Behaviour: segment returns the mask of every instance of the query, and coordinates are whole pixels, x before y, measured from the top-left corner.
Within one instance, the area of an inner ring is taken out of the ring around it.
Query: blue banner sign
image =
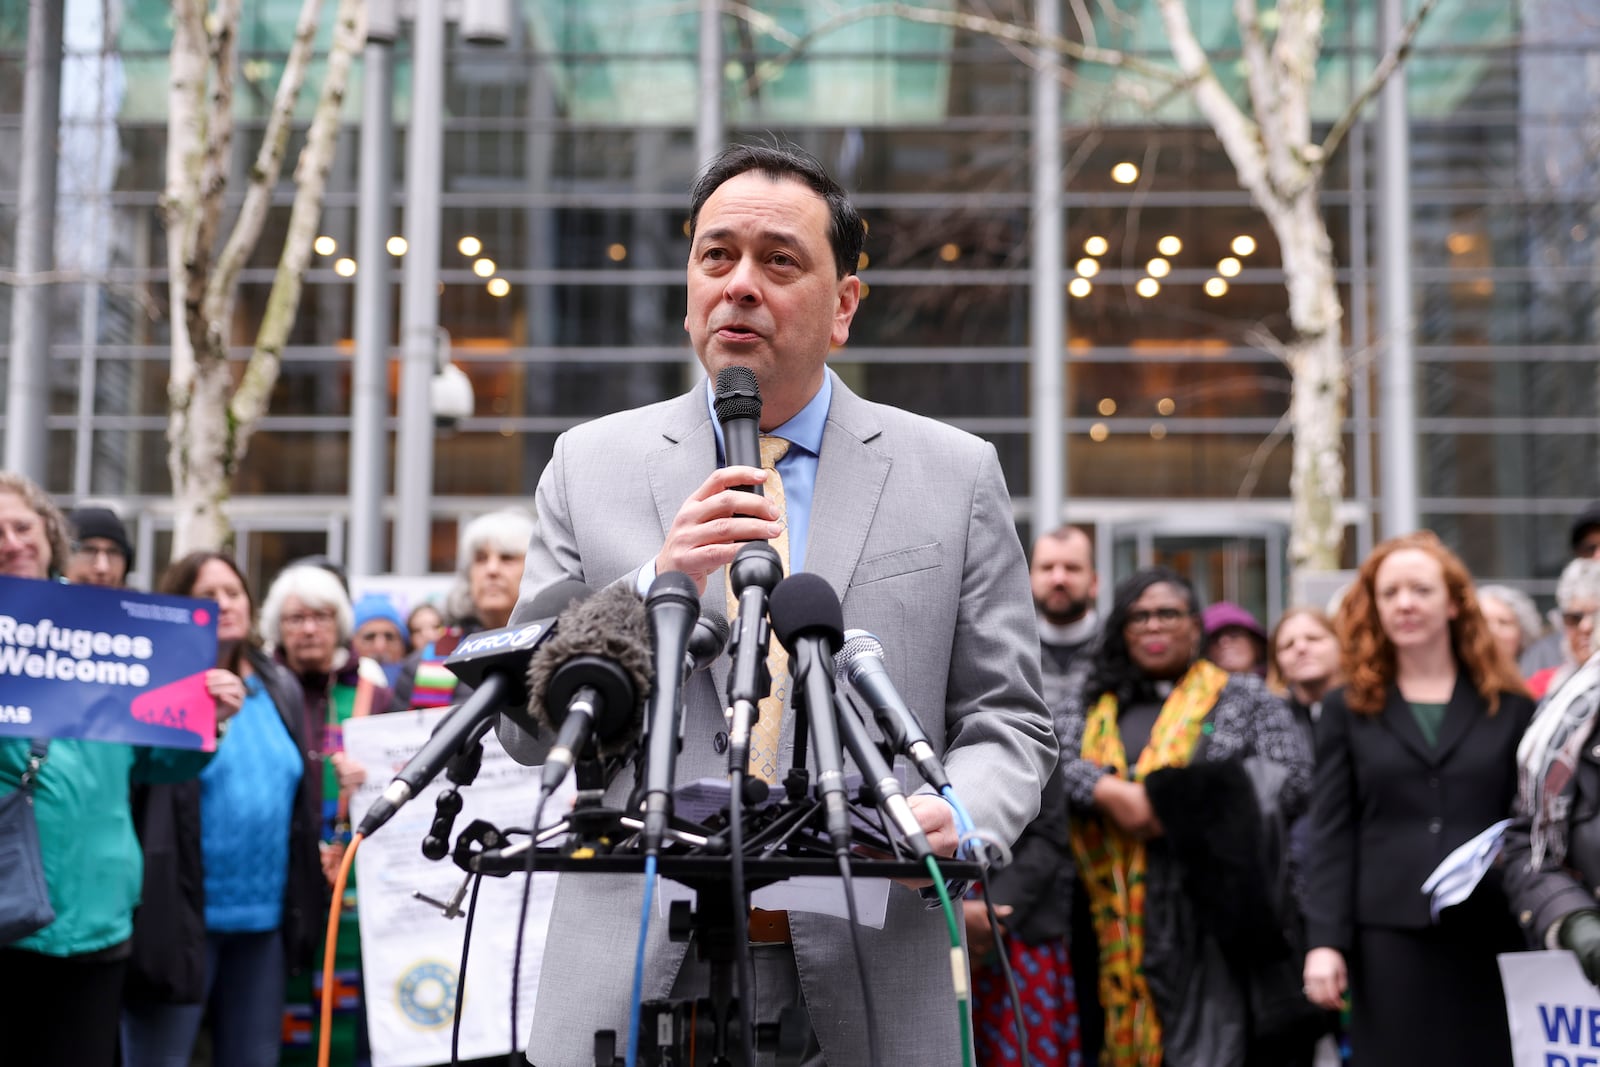
[[[216,704],[205,688],[205,673],[217,663],[216,606],[212,601],[0,576],[0,737],[72,738],[209,751],[215,748]]]

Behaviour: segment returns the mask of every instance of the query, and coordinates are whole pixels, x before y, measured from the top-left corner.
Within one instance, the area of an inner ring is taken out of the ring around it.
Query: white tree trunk
[[[173,353],[169,390],[169,461],[175,508],[173,556],[229,544],[232,535],[225,508],[251,432],[264,413],[295,316],[326,189],[352,59],[364,36],[363,0],[340,0],[325,80],[298,167],[288,235],[255,346],[237,388],[228,358],[228,342],[239,273],[258,243],[272,194],[278,183],[295,107],[312,57],[321,0],[304,0],[296,31],[239,214],[212,267],[232,131],[232,80],[240,0],[223,0],[208,17],[200,0],[175,2],[169,125],[167,216]],[[209,113],[205,107],[208,81],[212,84]]]

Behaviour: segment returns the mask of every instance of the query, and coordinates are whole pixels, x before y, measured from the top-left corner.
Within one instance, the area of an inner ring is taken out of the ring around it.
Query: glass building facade
[[[506,42],[480,46],[452,28],[446,56],[440,322],[476,394],[475,414],[434,442],[432,567],[448,571],[461,519],[530,496],[557,434],[579,420],[677,393],[696,371],[682,327],[687,195],[702,115],[701,7],[648,0],[515,0]],[[1567,520],[1600,493],[1600,15],[1589,0],[1439,0],[1407,67],[1412,266],[1422,519],[1461,551],[1476,575],[1547,594],[1567,557]],[[1278,245],[1207,125],[1182,93],[1147,94],[1101,68],[1067,59],[1060,80],[1065,517],[1095,526],[1103,573],[1162,559],[1191,569],[1208,598],[1233,597],[1273,615],[1290,594],[1284,569],[1290,444],[1279,439],[1291,378],[1259,333],[1287,328]],[[1033,70],[1020,47],[943,24],[848,17],[860,4],[789,0],[716,15],[722,50],[713,75],[727,140],[781,136],[815,152],[850,190],[869,225],[862,310],[833,367],[859,392],[972,430],[997,446],[1025,535],[1030,529]],[[111,500],[136,522],[148,574],[168,553],[166,270],[162,213],[169,8],[157,0],[67,0],[59,145],[56,276],[51,292],[48,488],[64,501]],[[268,415],[252,440],[231,510],[253,578],[312,550],[342,556],[349,518],[354,279],[363,78],[357,62],[313,267]],[[1347,564],[1376,538],[1378,374],[1378,156],[1370,110],[1328,167],[1322,201],[1335,248],[1353,388],[1346,429]],[[258,0],[246,6],[234,178],[243,175],[287,50],[299,0]],[[1377,57],[1375,0],[1329,0],[1312,119],[1321,130],[1342,114]],[[13,264],[28,5],[0,2],[0,266]],[[1063,3],[1067,36],[1165,62],[1167,47],[1153,0],[1130,0],[1081,27]],[[245,274],[231,336],[242,364],[264,307],[290,201],[288,166],[265,235]],[[1190,0],[1197,31],[1226,80],[1240,80],[1230,0]],[[394,233],[402,234],[411,55],[404,32],[395,44]],[[1031,23],[1032,2],[949,0],[928,6]],[[390,256],[398,324],[401,248]],[[9,322],[14,290],[0,286],[0,322]],[[300,108],[308,120],[320,62]]]

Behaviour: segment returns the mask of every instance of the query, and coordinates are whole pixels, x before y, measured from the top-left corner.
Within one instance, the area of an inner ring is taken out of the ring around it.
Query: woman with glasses
[[[296,677],[264,653],[254,635],[254,603],[245,578],[229,555],[201,550],[174,562],[161,577],[159,592],[217,602],[218,669],[237,681],[244,694],[243,707],[230,723],[229,740],[195,782],[136,789],[134,803],[146,858],[144,892],[136,919],[134,947],[122,1023],[125,1067],[183,1067],[189,1063],[203,1017],[209,1012],[215,1062],[244,1067],[271,1067],[279,1063],[286,974],[311,968],[328,894],[318,858],[318,827],[305,755],[303,697]]]
[[[1559,578],[1556,593],[1557,606],[1560,614],[1562,663],[1536,672],[1527,678],[1528,689],[1535,700],[1540,700],[1560,687],[1594,651],[1594,614],[1600,607],[1600,559],[1575,558],[1565,566]]]
[[[212,758],[211,753],[72,739],[50,740],[33,786],[33,803],[47,888],[55,918],[50,924],[0,950],[0,1060],[8,1064],[108,1067],[116,1061],[119,1011],[141,881],[141,854],[129,801],[131,783],[181,781],[198,773]],[[46,494],[24,475],[0,471],[0,575],[43,582],[59,580],[69,557],[67,523]],[[4,737],[0,742],[0,794],[15,791],[30,760],[30,740]],[[244,693],[237,678],[222,671],[208,671],[205,685],[216,701],[219,725],[238,709]]]
[[[1303,808],[1311,775],[1309,753],[1283,702],[1255,674],[1230,674],[1201,657],[1201,609],[1190,583],[1168,569],[1139,570],[1120,584],[1085,682],[1071,693],[1060,709],[1061,769],[1073,807],[1070,836],[1099,948],[1097,977],[1079,976],[1079,1000],[1098,999],[1104,1035],[1087,1034],[1085,1059],[1112,1067],[1236,1067],[1266,1054],[1289,1059],[1311,1046],[1311,1035],[1286,1035],[1284,1010],[1299,1007],[1297,963],[1285,932],[1284,872],[1276,864],[1263,871],[1259,857],[1274,850],[1271,829]]]
[[[1355,1063],[1510,1064],[1511,1054],[1496,954],[1522,947],[1495,874],[1488,875],[1468,900],[1443,911],[1435,923],[1422,884],[1452,851],[1509,814],[1516,791],[1516,751],[1534,708],[1514,667],[1498,648],[1483,618],[1467,568],[1432,533],[1424,531],[1384,541],[1362,564],[1337,616],[1345,686],[1327,696],[1317,730],[1317,759],[1310,830],[1307,911],[1309,944],[1303,979],[1311,1001],[1333,1010],[1351,995],[1350,1039]]]
[[[303,563],[287,567],[271,585],[262,607],[260,628],[265,644],[299,681],[304,702],[305,744],[315,808],[318,812],[322,867],[327,881],[332,884],[351,836],[348,806],[351,793],[365,781],[365,768],[344,754],[343,729],[347,720],[388,710],[390,695],[381,665],[358,655],[352,647],[354,610],[339,576],[320,565]],[[358,995],[354,1005],[342,1001],[334,1008],[333,1053],[335,1062],[354,1062],[358,1042],[365,1042],[364,1027],[358,1024],[361,1008]],[[337,969],[360,972],[358,917],[348,892],[340,926]],[[296,979],[287,994],[291,1003],[308,1004],[311,996],[309,979]]]

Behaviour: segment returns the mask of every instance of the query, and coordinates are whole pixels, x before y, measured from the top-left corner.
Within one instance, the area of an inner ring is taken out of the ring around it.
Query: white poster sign
[[[1567,951],[1509,953],[1498,957],[1505,991],[1515,1067],[1600,1067],[1600,992],[1584,976],[1575,956]]]
[[[364,985],[373,1067],[415,1067],[448,1062],[465,918],[444,919],[440,909],[413,897],[414,891],[438,901],[449,901],[465,875],[451,860],[428,861],[419,850],[436,814],[435,799],[448,782],[443,774],[361,845],[356,858]],[[510,1026],[511,976],[523,877],[484,877],[479,894],[464,993],[460,1056],[465,1059],[505,1055],[514,1047]],[[350,719],[344,725],[345,752],[366,766],[368,780],[351,801],[352,822],[357,824],[400,768],[419,749],[448,710],[436,709]],[[475,819],[484,819],[503,829],[531,824],[538,770],[517,764],[504,752],[491,730],[485,737],[483,765],[474,783],[459,792],[465,805],[455,820],[451,841]],[[539,981],[540,965],[556,875],[535,875],[520,969],[517,1048],[525,1042]],[[546,825],[571,808],[571,782],[546,805]],[[470,895],[459,904],[464,914]]]

